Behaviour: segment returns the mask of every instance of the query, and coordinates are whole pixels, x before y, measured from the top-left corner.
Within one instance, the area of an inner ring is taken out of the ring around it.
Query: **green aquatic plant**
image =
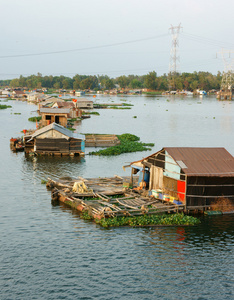
[[[100,113],[98,112],[82,112],[82,115],[100,115]]]
[[[160,215],[162,214],[146,215],[148,214],[138,216],[126,217],[125,216],[121,217],[105,218],[98,220],[100,219],[95,219],[95,222],[103,227],[109,228],[107,227],[129,226],[148,226],[152,225],[165,226],[175,226],[190,225],[190,226],[199,224],[200,220],[199,219],[192,216],[185,215],[182,213],[177,213],[175,214],[166,214]]]
[[[41,116],[34,116],[36,117],[32,117],[28,118],[28,121],[33,122],[37,122],[35,121],[39,122],[42,118]]]
[[[99,155],[108,156],[115,155],[119,155],[123,153],[129,153],[134,152],[151,150],[152,149],[148,147],[151,147],[155,145],[152,143],[145,143],[139,142],[140,138],[135,135],[127,133],[121,135],[117,135],[118,139],[120,140],[120,144],[104,149],[97,151],[91,152],[88,154],[92,155],[96,155],[101,156]]]
[[[0,103],[0,109],[4,109],[11,108],[13,106],[7,105],[1,105]]]

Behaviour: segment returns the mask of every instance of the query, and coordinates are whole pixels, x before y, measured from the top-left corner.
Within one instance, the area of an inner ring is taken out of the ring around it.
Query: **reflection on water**
[[[115,157],[99,157],[86,155],[85,158],[75,157],[29,157],[21,153],[12,153],[9,149],[9,140],[11,136],[18,136],[21,129],[31,128],[35,125],[27,121],[28,117],[35,114],[36,107],[22,102],[12,101],[12,112],[20,112],[21,116],[12,114],[10,110],[0,112],[1,172],[0,186],[1,190],[0,230],[1,267],[0,271],[1,299],[188,299],[232,299],[234,287],[234,246],[233,239],[234,217],[230,215],[210,217],[201,217],[201,225],[192,227],[120,228],[102,229],[93,222],[82,220],[77,212],[63,205],[51,206],[50,191],[41,183],[41,179],[69,176],[76,177],[91,177],[121,175],[131,175],[122,170],[122,165],[149,155],[151,152],[125,154]],[[139,136],[143,142],[155,142],[154,152],[165,146],[224,146],[234,155],[234,142],[232,135],[234,128],[234,111],[232,102],[219,102],[214,98],[184,99],[157,97],[133,97],[127,96],[126,101],[135,105],[129,110],[100,110],[100,116],[93,116],[88,120],[83,120],[77,128],[78,132],[113,133],[120,134],[128,132]],[[120,102],[118,97],[98,97],[100,102]]]

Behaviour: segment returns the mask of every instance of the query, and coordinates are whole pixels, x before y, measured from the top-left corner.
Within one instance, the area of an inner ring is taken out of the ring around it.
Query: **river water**
[[[132,96],[99,96],[95,99],[99,104],[126,101],[134,106],[128,110],[107,109],[99,110],[100,116],[93,116],[78,124],[77,131],[81,133],[132,133],[140,137],[141,141],[156,143],[151,151],[123,154],[117,157],[97,157],[87,155],[83,158],[25,157],[24,153],[11,153],[9,146],[9,138],[23,135],[19,132],[26,128],[35,128],[35,124],[28,121],[29,117],[36,115],[37,106],[17,101],[9,101],[5,103],[13,107],[0,111],[1,172],[0,179],[1,194],[0,225],[1,250],[0,279],[0,299],[160,299],[234,299],[234,216],[201,217],[201,225],[192,227],[122,228],[104,229],[91,222],[80,219],[77,213],[64,205],[52,206],[50,200],[50,193],[42,183],[41,179],[69,176],[94,177],[120,175],[131,175],[128,171],[124,172],[122,166],[129,162],[142,158],[166,146],[187,146],[224,147],[234,156],[234,103],[229,101],[218,102],[214,97],[198,98],[179,98]]]

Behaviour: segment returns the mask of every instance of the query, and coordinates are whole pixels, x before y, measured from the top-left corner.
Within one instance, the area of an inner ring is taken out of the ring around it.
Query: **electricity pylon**
[[[178,72],[178,63],[180,60],[178,53],[178,49],[179,43],[178,39],[180,31],[182,28],[180,23],[178,26],[172,26],[171,24],[171,28],[168,29],[171,31],[172,39],[172,45],[170,55],[169,77],[169,88],[175,88],[175,77]]]
[[[234,51],[232,50],[226,50],[222,49],[221,53],[223,60],[224,66],[224,70],[222,75],[221,90],[224,91],[228,91],[232,92],[232,91],[234,88],[234,58],[231,58],[231,54],[234,54]]]

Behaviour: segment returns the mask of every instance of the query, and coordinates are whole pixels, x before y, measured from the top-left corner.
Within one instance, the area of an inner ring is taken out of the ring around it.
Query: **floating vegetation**
[[[123,103],[122,106],[135,106],[133,104],[125,103]]]
[[[185,225],[186,226],[190,225],[191,226],[196,225],[200,223],[199,219],[192,216],[185,215],[182,213],[178,213],[174,214],[169,214],[171,215],[165,214],[147,215],[147,214],[139,216],[134,216],[130,217],[128,216],[108,218],[98,219],[94,219],[95,222],[103,227],[107,228],[110,227],[129,226],[133,227],[142,226],[156,226],[154,225],[163,226],[181,226]],[[84,219],[89,220],[93,220],[92,216],[89,215],[87,211],[86,211],[82,213],[81,217]]]
[[[47,180],[41,179],[41,184],[47,184]]]
[[[21,115],[21,113],[13,113],[16,115]]]
[[[133,118],[137,118],[137,116],[133,116]]]
[[[93,111],[95,112],[82,112],[82,115],[100,115],[100,113],[98,112]]]
[[[125,107],[119,106],[121,107],[117,106],[111,106],[108,108],[113,109],[123,109],[121,110],[127,109],[131,109],[131,107]]]
[[[123,153],[127,153],[134,152],[151,150],[152,149],[148,147],[151,147],[155,145],[152,143],[145,143],[139,142],[140,138],[134,135],[127,133],[126,134],[118,135],[117,136],[120,141],[120,144],[101,150],[88,153],[91,155],[98,155],[108,156],[115,155],[119,155]]]
[[[13,107],[9,105],[1,105],[0,103],[0,109],[4,109],[11,108]]]
[[[28,118],[28,121],[33,122],[37,122],[35,121],[39,122],[42,118],[41,116],[34,116],[36,117],[32,117]]]

